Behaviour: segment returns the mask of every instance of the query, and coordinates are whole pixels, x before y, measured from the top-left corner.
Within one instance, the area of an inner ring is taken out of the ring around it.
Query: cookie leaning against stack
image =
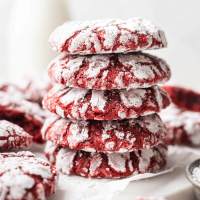
[[[166,82],[170,78],[171,74],[169,67],[164,60],[148,54],[140,52],[142,50],[166,47],[166,41],[164,32],[150,22],[146,20],[134,18],[126,20],[104,20],[80,22],[68,22],[57,28],[50,37],[50,41],[52,48],[62,53],[58,57],[51,62],[48,69],[49,76],[55,85],[44,98],[43,103],[44,107],[53,113],[58,115],[48,119],[44,125],[42,130],[44,139],[48,141],[45,152],[50,161],[55,164],[56,168],[60,173],[77,175],[86,177],[107,178],[119,178],[128,176],[134,174],[158,171],[165,166],[167,150],[166,146],[163,142],[166,132],[164,124],[156,113],[168,106],[170,102],[166,93],[156,85]]]

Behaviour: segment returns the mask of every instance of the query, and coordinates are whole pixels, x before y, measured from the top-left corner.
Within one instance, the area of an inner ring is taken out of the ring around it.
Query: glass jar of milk
[[[8,45],[8,51],[7,55],[8,59],[8,65],[9,79],[18,79],[25,75],[40,76],[45,70],[49,62],[55,53],[52,52],[48,43],[48,37],[55,27],[62,23],[68,19],[68,13],[66,9],[66,0],[15,0],[13,3],[13,7],[11,12],[11,16],[9,24],[9,28],[7,37]]]

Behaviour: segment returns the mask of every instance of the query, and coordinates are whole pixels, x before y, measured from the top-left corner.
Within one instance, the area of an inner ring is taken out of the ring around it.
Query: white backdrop
[[[171,66],[173,74],[172,82],[183,85],[193,87],[200,90],[200,64],[199,66],[200,58],[200,14],[199,10],[200,2],[199,0],[169,0],[167,1],[155,0],[85,0],[68,0],[67,5],[67,13],[71,19],[81,19],[112,18],[116,17],[125,18],[139,16],[147,18],[159,25],[166,31],[169,46],[168,48],[152,52],[166,59]],[[15,0],[0,0],[0,44],[0,78],[3,79],[12,77],[18,76],[23,73],[21,66],[11,66],[9,61],[13,58],[10,55],[10,50],[8,47],[9,39],[7,31],[10,21],[10,16],[11,8],[14,4]],[[48,59],[42,60],[38,59],[37,66],[33,66],[34,62],[28,66],[31,70],[35,67],[34,71],[39,72],[38,68],[45,68],[52,55],[48,54]],[[59,2],[63,0],[47,0],[47,8],[48,6],[48,2],[54,1]],[[45,33],[45,22],[43,20],[44,28],[40,30]],[[49,46],[45,41],[46,48],[49,52]],[[49,16],[48,22],[53,20]],[[19,45],[19,52],[23,51]],[[39,12],[37,8],[34,12]],[[24,2],[28,0],[20,0]],[[58,22],[61,23],[61,18]],[[39,0],[42,2],[45,0]],[[47,42],[48,38],[45,39]]]

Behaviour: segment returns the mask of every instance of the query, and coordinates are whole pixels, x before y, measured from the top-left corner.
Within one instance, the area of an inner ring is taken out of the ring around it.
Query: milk
[[[48,43],[48,37],[55,27],[61,24],[68,19],[68,13],[66,9],[66,2],[63,0],[14,0],[13,3],[13,8],[12,8],[7,39],[8,43],[8,63],[9,79],[18,79],[26,74],[34,76],[41,76],[44,72],[49,62],[55,55],[50,48],[50,46]]]

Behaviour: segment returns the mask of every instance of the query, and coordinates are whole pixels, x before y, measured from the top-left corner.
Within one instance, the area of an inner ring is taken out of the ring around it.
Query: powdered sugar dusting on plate
[[[200,166],[196,167],[192,170],[192,179],[197,183],[200,185]]]

